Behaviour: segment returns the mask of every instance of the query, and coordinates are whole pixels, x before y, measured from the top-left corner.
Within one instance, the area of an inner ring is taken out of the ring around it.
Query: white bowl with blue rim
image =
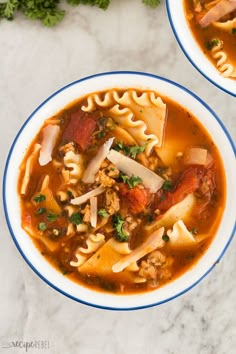
[[[179,45],[188,59],[197,70],[208,80],[226,93],[236,96],[236,80],[228,78],[224,78],[217,69],[209,60],[204,54],[202,50],[197,43],[190,29],[185,15],[184,4],[184,0],[166,0],[167,11],[171,27]]]
[[[60,89],[44,101],[30,116],[25,122],[18,133],[10,149],[6,162],[3,181],[3,202],[6,219],[13,241],[24,259],[35,273],[50,286],[59,292],[72,299],[85,304],[99,308],[118,310],[129,310],[145,308],[164,303],[177,297],[191,289],[203,279],[214,267],[222,257],[231,241],[235,232],[236,225],[235,221],[236,177],[235,159],[236,149],[230,136],[223,124],[214,112],[196,95],[178,84],[168,80],[151,74],[138,72],[109,72],[91,76],[74,82]],[[192,113],[206,128],[220,151],[224,166],[226,178],[227,194],[226,205],[221,224],[210,247],[200,260],[195,266],[180,277],[159,289],[150,292],[133,295],[120,295],[98,292],[82,286],[68,279],[50,265],[42,256],[31,239],[21,227],[21,216],[17,184],[19,173],[19,166],[32,139],[37,133],[45,120],[74,100],[89,93],[115,87],[120,88],[129,88],[152,89],[163,95],[171,98]]]

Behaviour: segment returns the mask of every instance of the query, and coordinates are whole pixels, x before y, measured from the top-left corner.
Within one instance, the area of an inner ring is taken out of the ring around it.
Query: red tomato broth
[[[51,162],[45,166],[40,166],[38,161],[35,162],[28,189],[25,196],[20,195],[20,189],[24,175],[25,164],[35,144],[42,142],[42,135],[40,131],[31,144],[22,163],[18,184],[22,214],[22,227],[30,226],[33,231],[37,233],[39,222],[46,222],[47,229],[42,237],[47,237],[58,246],[56,251],[50,251],[40,238],[31,237],[36,246],[44,257],[58,270],[65,276],[81,285],[97,291],[103,291],[114,292],[118,294],[129,294],[150,291],[166,284],[182,275],[196,264],[209,247],[219,226],[225,204],[226,192],[225,179],[222,162],[218,151],[214,143],[205,129],[190,113],[167,97],[161,97],[167,105],[168,115],[165,129],[164,148],[170,138],[181,142],[181,152],[192,146],[198,146],[206,148],[210,152],[214,162],[212,169],[214,176],[216,188],[210,201],[204,213],[195,216],[195,220],[191,219],[187,226],[189,230],[197,228],[197,234],[208,233],[210,227],[210,236],[203,242],[191,249],[173,250],[167,243],[160,251],[164,250],[165,256],[173,262],[171,274],[159,279],[154,286],[149,282],[137,284],[127,281],[118,273],[100,276],[96,274],[81,274],[76,267],[70,266],[70,261],[75,259],[75,254],[77,247],[86,247],[86,234],[79,235],[75,233],[72,237],[66,235],[66,227],[68,223],[68,216],[63,208],[70,202],[62,203],[55,197],[62,211],[57,220],[51,223],[47,220],[48,212],[43,215],[37,215],[38,208],[43,206],[43,202],[36,205],[32,200],[34,196],[39,194],[42,181],[45,175],[50,175],[50,187],[54,195],[63,183],[63,179],[60,168],[53,166]],[[145,200],[145,206],[137,213],[130,214],[126,201],[122,202],[122,192],[119,196],[121,200],[120,214],[124,218],[131,216],[134,221],[142,220],[131,234],[129,241],[131,249],[138,247],[147,238],[147,233],[143,227],[156,217],[152,209],[154,195],[149,201]],[[76,145],[76,151],[84,155],[85,166],[92,157],[96,155],[97,148],[110,137],[115,135],[113,130],[107,130],[105,135],[98,139],[96,132],[98,128],[98,119],[108,115],[105,109],[99,109],[93,117],[97,124],[84,154],[82,147]],[[52,158],[62,161],[61,153],[57,151],[63,144],[63,131],[68,130],[71,113],[76,112],[85,102],[85,98],[73,102],[55,115],[55,119],[59,119],[62,131],[54,148]],[[176,157],[171,165],[172,173],[171,177],[174,184],[178,182],[183,171],[187,169],[182,158]],[[158,166],[157,171],[164,170],[168,168],[157,156],[154,149],[150,156],[158,160]],[[105,204],[105,197],[101,194],[98,198],[98,210],[103,209]],[[93,188],[79,181],[79,189],[84,193]],[[113,237],[114,232],[107,232],[104,226],[98,232],[105,234],[107,240]],[[61,234],[55,236],[52,232],[54,228],[59,229]],[[67,190],[73,190],[75,186],[67,186]],[[122,180],[115,183],[121,186]],[[165,272],[162,268],[157,270]],[[80,214],[81,208],[77,207]],[[108,226],[113,223],[109,221]],[[141,265],[142,260],[137,263]]]

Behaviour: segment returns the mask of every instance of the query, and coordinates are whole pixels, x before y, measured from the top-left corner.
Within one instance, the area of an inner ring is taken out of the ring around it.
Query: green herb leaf
[[[173,183],[171,181],[167,180],[163,183],[162,188],[163,190],[167,191],[171,191],[173,188]]]
[[[162,239],[166,242],[170,241],[169,240],[169,236],[165,234],[162,236]]]
[[[234,36],[236,33],[236,28],[233,28],[231,32]]]
[[[47,227],[45,222],[40,222],[38,225],[38,230],[43,231],[44,231],[48,228]]]
[[[43,214],[48,210],[45,208],[40,208],[38,209],[36,214],[39,215]]]
[[[78,225],[82,223],[82,214],[80,213],[73,213],[69,219],[70,222],[76,225]]]
[[[125,222],[125,221],[120,214],[114,214],[112,219],[113,225],[114,229],[115,227],[116,232],[115,236],[116,240],[120,242],[124,242],[128,241],[129,237],[130,236],[126,234],[123,229],[123,225]]]
[[[68,189],[67,194],[70,199],[73,199],[74,198],[73,193],[69,190]]]
[[[155,8],[160,4],[160,0],[142,0],[143,3],[148,6],[152,8]]]
[[[100,131],[99,133],[98,131],[97,138],[99,139],[103,138],[106,134],[104,131]]]
[[[56,213],[50,212],[47,216],[47,220],[50,222],[54,222],[58,217],[58,215],[54,214]]]
[[[104,218],[108,218],[109,216],[109,215],[105,209],[101,209],[98,211],[98,215],[104,217]]]
[[[137,154],[144,152],[147,145],[147,143],[141,146],[131,146],[130,149],[129,155],[133,158],[135,159]]]
[[[32,199],[37,203],[38,203],[46,200],[46,196],[42,194],[40,194],[36,196]]]
[[[154,219],[152,215],[150,214],[149,214],[145,217],[147,217],[147,221],[150,223],[154,221]]]
[[[196,227],[193,227],[190,231],[193,235],[197,235],[198,232]]]
[[[20,2],[19,0],[9,0],[5,3],[1,3],[1,7],[0,12],[1,17],[6,18],[8,20],[13,20],[14,18],[14,16],[18,8],[19,8]]]
[[[147,143],[141,146],[136,145],[130,146],[125,145],[121,142],[117,142],[113,148],[114,149],[119,152],[119,151],[123,151],[125,154],[126,155],[131,157],[135,159],[138,153],[144,152],[147,145]]]
[[[67,0],[67,2],[71,5],[77,5],[81,4],[93,6],[96,6],[104,10],[106,10],[110,3],[110,0]]]
[[[8,20],[13,20],[15,15],[17,11],[21,11],[27,18],[34,20],[36,19],[41,21],[44,26],[50,27],[54,26],[60,22],[64,17],[65,11],[60,9],[60,5],[62,2],[62,0],[8,0],[0,3],[0,18],[4,18]],[[73,6],[82,4],[85,5],[96,6],[101,9],[106,10],[110,4],[110,0],[67,0],[68,3]],[[160,0],[142,0],[145,5],[155,8],[159,4]]]
[[[220,43],[219,39],[213,39],[209,41],[207,41],[206,46],[207,49],[210,50],[214,47],[219,45]]]
[[[130,189],[134,188],[137,185],[141,183],[142,183],[142,179],[141,178],[137,176],[133,176],[129,177],[125,175],[121,175],[121,179],[122,177],[123,182],[128,184]]]

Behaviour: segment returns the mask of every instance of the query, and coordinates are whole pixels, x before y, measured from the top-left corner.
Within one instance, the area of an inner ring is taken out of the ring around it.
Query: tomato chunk
[[[169,192],[161,191],[157,194],[154,203],[154,210],[158,209],[161,211],[166,211],[172,206],[183,200],[187,195],[197,190],[199,186],[200,182],[200,176],[201,174],[199,173],[197,168],[189,168],[189,169],[185,171],[183,175],[181,177],[174,190]]]
[[[162,212],[164,212],[174,205],[183,200],[187,195],[196,191],[199,195],[199,213],[202,212],[210,201],[215,188],[214,174],[213,170],[202,167],[191,167],[184,172],[177,183],[173,191],[167,191],[159,190],[156,194],[153,206],[153,210],[159,209]]]
[[[123,197],[127,206],[129,211],[133,214],[138,214],[144,211],[146,207],[150,200],[150,194],[148,190],[146,189],[141,189],[137,187],[135,187],[131,189],[125,184],[120,184],[120,193]]]
[[[78,144],[81,148],[83,150],[85,150],[90,146],[91,142],[91,137],[96,127],[96,122],[95,118],[94,113],[88,113],[81,110],[78,111],[73,113],[72,112],[70,121],[64,132],[63,137],[63,141],[73,141]]]

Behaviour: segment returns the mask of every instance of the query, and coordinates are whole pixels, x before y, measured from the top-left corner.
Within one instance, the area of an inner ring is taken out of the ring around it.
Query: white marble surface
[[[1,279],[0,296],[0,353],[6,354],[25,353],[25,348],[3,348],[9,343],[18,341],[27,342],[37,340],[48,341],[49,348],[27,349],[30,354],[44,353],[55,354],[133,354],[234,354],[236,346],[236,239],[234,239],[224,258],[211,274],[196,287],[182,297],[158,307],[131,312],[117,312],[98,310],[75,302],[61,295],[48,286],[34,274],[21,257],[11,239],[1,207],[0,275]],[[0,140],[0,170],[3,171],[6,157],[12,141],[23,122],[36,106],[50,94],[62,86],[79,78],[99,72],[114,70],[134,70],[151,72],[179,82],[192,90],[207,101],[210,106],[217,112],[235,140],[236,134],[235,98],[225,94],[201,77],[187,60],[176,43],[168,22],[164,1],[157,10],[149,9],[142,5],[141,0],[112,0],[111,7],[105,12],[95,8],[81,7],[70,9],[62,23],[53,29],[43,28],[39,23],[25,20],[20,16],[13,22],[0,21],[0,115],[1,119]]]

